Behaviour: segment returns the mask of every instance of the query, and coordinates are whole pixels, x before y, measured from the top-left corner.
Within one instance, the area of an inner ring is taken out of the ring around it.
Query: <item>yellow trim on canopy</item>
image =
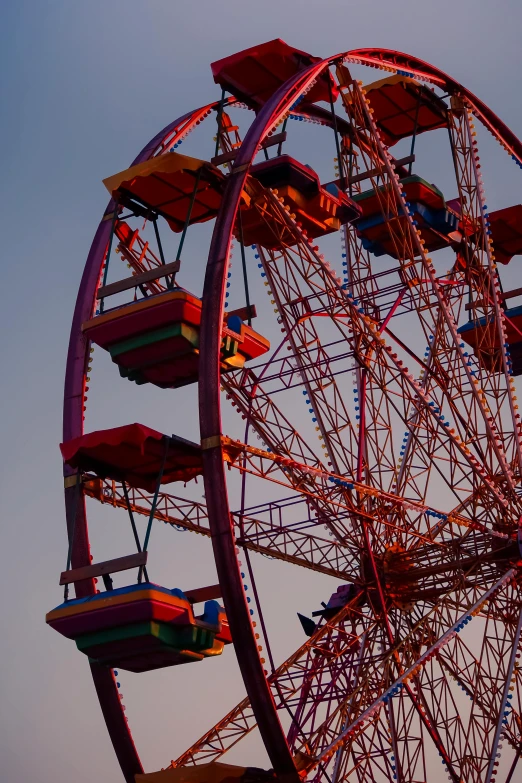
[[[111,195],[118,190],[122,183],[129,181],[137,177],[145,177],[155,173],[161,173],[168,174],[183,170],[196,171],[204,167],[213,168],[209,162],[180,154],[175,152],[172,152],[157,156],[151,159],[135,165],[125,170],[111,176],[103,180],[103,183]],[[221,173],[217,168],[218,175]]]
[[[136,774],[135,779],[136,783],[220,783],[224,780],[234,778],[239,779],[245,772],[245,767],[243,767],[215,762],[212,763],[189,766],[170,768],[156,772],[144,774]]]
[[[172,606],[176,606],[187,611],[190,624],[194,621],[192,609],[187,599],[183,599],[178,596],[166,594],[165,592],[157,590],[153,588],[144,588],[144,589],[114,596],[110,596],[100,599],[96,596],[92,596],[91,599],[81,604],[69,604],[63,605],[52,610],[46,614],[46,622],[49,622],[89,612],[143,600],[153,601],[154,600]]]
[[[402,75],[396,74],[382,79],[364,86],[365,93],[386,86],[390,86],[399,83],[409,83],[420,86],[420,82],[410,77],[407,77]]]

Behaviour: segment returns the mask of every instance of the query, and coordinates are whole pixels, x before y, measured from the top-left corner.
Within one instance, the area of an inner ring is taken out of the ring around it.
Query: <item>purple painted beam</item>
[[[101,269],[106,254],[111,225],[111,221],[105,218],[114,210],[114,203],[111,199],[99,225],[90,249],[81,281],[72,322],[65,377],[63,420],[63,441],[83,435],[83,414],[85,377],[90,345],[81,332],[81,324],[92,316]],[[129,783],[134,783],[136,774],[144,771],[123,711],[112,670],[96,664],[90,664],[92,676],[110,737],[125,779]],[[68,536],[74,531],[74,542],[71,561],[73,569],[91,564],[87,518],[83,493],[76,499],[76,487],[65,488],[65,501]],[[206,112],[209,105],[193,112],[189,112],[168,125],[146,145],[131,165],[138,163],[151,157],[160,144],[178,127],[190,119]],[[76,596],[81,597],[95,593],[95,582],[91,579],[76,584]],[[64,477],[75,472],[64,465]]]

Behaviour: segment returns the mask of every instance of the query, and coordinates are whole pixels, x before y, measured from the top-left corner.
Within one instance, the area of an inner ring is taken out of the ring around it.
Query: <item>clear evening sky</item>
[[[410,52],[440,67],[484,99],[516,133],[522,134],[522,101],[520,95],[522,5],[519,0],[441,0],[431,3],[421,0],[316,0],[220,0],[85,0],[5,0],[0,13],[0,90],[2,266],[1,460],[0,633],[0,781],[10,783],[117,783],[121,778],[90,679],[87,661],[72,644],[45,626],[44,613],[62,600],[57,578],[65,566],[66,548],[60,457],[62,389],[69,330],[79,280],[92,237],[107,200],[101,179],[127,166],[148,139],[174,118],[220,96],[210,74],[210,62],[251,45],[277,37],[321,57],[356,47],[375,45]],[[232,650],[222,660],[192,667],[125,678],[125,700],[147,771],[164,766],[208,728],[244,695]],[[196,438],[195,408],[185,412],[173,398],[158,390],[126,389],[116,374],[92,399],[94,423],[106,427],[138,420],[132,405],[153,406],[144,424]],[[295,612],[311,610],[328,597],[333,582],[310,573],[296,575],[283,564],[264,563],[265,599],[280,631],[279,656],[290,652],[284,634],[287,623],[297,635]],[[208,542],[186,534],[160,530],[156,542],[168,552],[169,586],[189,587],[212,583],[213,569]],[[104,535],[112,556],[129,553],[130,540],[107,533],[115,518],[97,509],[93,516],[101,554]],[[503,196],[503,174],[488,168],[491,210],[522,200],[512,190],[507,201]],[[266,761],[253,744],[234,756],[243,763],[262,764]],[[203,268],[206,248],[202,240],[193,259]],[[109,380],[110,362],[100,357],[100,372]]]

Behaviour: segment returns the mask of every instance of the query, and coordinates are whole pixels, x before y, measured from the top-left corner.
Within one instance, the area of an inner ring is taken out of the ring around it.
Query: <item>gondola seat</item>
[[[432,252],[450,245],[452,241],[460,240],[459,230],[459,216],[455,211],[447,206],[443,195],[435,186],[428,183],[418,176],[412,174],[401,181],[410,212],[419,229],[427,251]],[[362,217],[355,221],[356,229],[364,247],[377,256],[387,254],[397,259],[400,249],[401,237],[407,226],[407,221],[402,211],[397,218],[390,211],[386,220],[382,212],[390,186],[382,186],[377,189],[370,189],[353,197],[362,210]],[[393,236],[397,237],[397,248]]]
[[[277,783],[276,773],[272,770],[268,771],[254,767],[244,767],[213,761],[214,762],[166,768],[159,771],[135,775],[135,783]]]
[[[463,341],[472,347],[475,355],[482,366],[490,372],[500,372],[502,368],[502,363],[498,330],[495,320],[491,317],[483,317],[475,321],[471,321],[460,327],[458,331]],[[522,305],[505,310],[505,324],[511,374],[515,376],[522,375]]]
[[[318,175],[312,168],[299,162],[287,154],[253,165],[249,174],[263,186],[277,191],[278,198],[282,198],[286,207],[295,215],[295,219],[310,238],[315,239],[338,230],[343,225],[360,216],[361,212],[357,205],[332,182],[327,188],[321,185]],[[245,244],[258,244],[267,248],[276,248],[282,244],[295,245],[298,240],[297,236],[276,220],[265,218],[266,209],[270,209],[265,191],[261,190],[241,212],[242,228]]]
[[[149,582],[145,582],[65,602],[47,614],[46,622],[61,634],[75,641],[79,650],[98,663],[135,672],[140,672],[195,661],[221,654],[225,645],[232,641],[225,612],[215,600],[205,601],[203,615],[195,616],[191,602],[180,589],[170,590]]]
[[[199,331],[201,320],[202,301],[183,289],[178,288],[106,311],[83,324],[82,329],[86,337],[109,352],[114,363],[118,365],[121,376],[139,384],[150,383],[161,388],[175,388],[197,382],[199,371]],[[270,342],[246,324],[240,323],[236,332],[224,329],[221,370],[225,372],[242,367],[246,361],[256,358],[269,350]]]

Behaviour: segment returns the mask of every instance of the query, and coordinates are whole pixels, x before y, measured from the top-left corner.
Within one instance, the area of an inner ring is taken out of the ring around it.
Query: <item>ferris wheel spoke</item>
[[[301,252],[292,256],[303,259],[304,265],[297,269],[291,264],[286,263],[288,254],[285,250],[265,251],[259,246],[258,251],[273,299],[289,343],[288,347],[292,349],[294,362],[310,404],[316,431],[320,433],[323,446],[336,473],[354,474],[354,459],[357,449],[357,434],[337,382],[336,372],[339,349],[338,340],[333,340],[332,345],[326,345],[320,337],[317,327],[317,320],[328,317],[329,311],[314,313],[308,310],[306,292],[302,289],[306,279],[306,262]]]
[[[403,541],[413,547],[413,543],[433,545],[433,551],[460,537],[459,529],[475,530],[483,533],[488,544],[494,537],[504,541],[508,536],[490,530],[487,526],[456,512],[449,515],[420,503],[408,500],[391,492],[385,492],[363,482],[353,481],[348,482],[341,477],[324,470],[306,465],[223,436],[222,441],[229,467],[270,482],[296,490],[313,506],[326,508],[335,517],[338,529],[346,532],[346,538],[358,542],[359,538],[354,531],[353,518],[360,517],[371,523],[376,533],[380,536],[385,530],[403,532]],[[419,524],[423,515],[447,521],[444,527],[438,524],[431,528],[423,519],[423,525]],[[327,520],[318,512],[318,522],[327,526]],[[408,512],[412,513],[411,520],[406,519]],[[243,455],[243,461],[239,461],[239,455]],[[446,538],[441,537],[441,531]]]
[[[332,540],[318,534],[324,527],[324,520],[314,517],[313,506],[307,500],[307,495],[300,494],[281,501],[276,499],[244,511],[240,542],[249,549],[271,557],[344,579],[352,579],[353,551],[341,545],[337,539]],[[210,536],[210,532],[205,504],[192,501],[160,491],[157,498],[153,515],[155,519],[180,529]],[[120,485],[113,481],[100,479],[86,475],[82,481],[87,496],[113,507],[127,510],[127,501]],[[332,475],[324,473],[324,490],[320,497],[341,520],[345,515],[347,523],[354,506],[348,506],[339,489],[333,488],[338,500],[328,500],[332,493],[328,480]],[[130,505],[133,513],[149,518],[154,502],[154,494],[134,488],[129,488]],[[387,495],[381,499],[389,509],[403,504],[402,498]],[[464,517],[455,516],[453,522],[460,528],[466,529],[474,523]],[[302,524],[296,524],[294,512],[296,505],[304,507]],[[359,493],[368,493],[375,498],[373,489],[362,484],[356,488]],[[266,451],[263,456],[271,465],[276,457]],[[308,494],[313,501],[316,494],[311,487]],[[284,520],[287,509],[291,512],[288,523]],[[260,476],[266,475],[266,469],[255,472]],[[232,515],[239,525],[239,512]],[[419,539],[428,543],[430,539],[419,535]],[[294,484],[288,483],[291,490]]]
[[[372,716],[366,727],[365,732],[359,734],[345,744],[335,755],[330,763],[331,771],[330,776],[332,781],[357,780],[361,782],[387,780],[393,779],[397,764],[390,724],[389,710],[384,709]],[[327,780],[326,776],[317,772],[314,780]]]
[[[400,653],[399,675],[387,689],[380,684],[374,697],[367,705],[359,704],[357,717],[349,723],[335,739],[331,739],[331,726],[335,724],[336,712],[316,730],[309,740],[309,746],[315,740],[324,747],[315,755],[315,760],[310,766],[315,768],[319,762],[325,763],[347,742],[351,742],[355,736],[364,731],[364,723],[380,712],[384,705],[399,693],[401,699],[410,699],[414,702],[418,718],[424,725],[443,757],[444,762],[453,779],[459,779],[443,739],[429,712],[415,694],[411,687],[418,675],[439,652],[441,648],[449,643],[453,638],[475,614],[479,612],[482,605],[493,598],[513,576],[515,570],[511,569],[484,593],[478,596],[476,590],[471,603],[467,601],[457,602],[455,608],[450,610],[449,606],[443,602],[426,614],[422,620],[388,655],[388,660],[397,659]],[[397,728],[398,741],[401,736],[401,729]],[[462,603],[469,604],[463,613]],[[327,743],[323,745],[323,738],[327,738]],[[424,646],[426,651],[419,655]],[[365,672],[366,678],[370,672]],[[382,674],[382,662],[380,668]]]
[[[274,481],[300,493],[284,501],[275,500],[247,509],[244,515],[245,528],[243,542],[247,548],[294,562],[304,565],[314,564],[303,553],[325,550],[325,562],[335,553],[334,560],[340,563],[352,556],[349,549],[344,554],[338,540],[330,541],[310,532],[313,526],[321,529],[325,526],[322,517],[317,518],[307,499],[328,503],[328,511],[348,525],[351,514],[361,512],[346,497],[345,488],[340,477],[318,468],[287,460],[275,454],[231,441],[235,452],[249,454],[249,463],[244,468],[237,461],[230,463],[233,468],[247,469],[255,476]],[[378,490],[361,482],[354,482],[352,488],[358,495],[371,498],[374,505],[367,518],[377,525],[380,519],[400,517],[400,521],[389,523],[390,530],[406,522],[405,510],[420,514],[431,513],[438,522],[423,535],[414,529],[420,525],[412,525],[411,540],[409,551],[423,543],[454,541],[467,529],[486,536],[480,544],[475,541],[464,543],[463,556],[469,557],[475,547],[475,554],[489,552],[493,556],[489,545],[492,537],[505,542],[509,536],[488,529],[486,524],[478,522],[476,512],[468,516],[463,513],[464,504],[448,514],[436,509],[407,501],[400,496]],[[154,518],[177,527],[205,535],[209,535],[206,505],[160,491],[154,511]],[[121,487],[117,482],[84,475],[83,484],[86,495],[108,505],[126,509],[126,499]],[[153,494],[140,489],[128,488],[133,513],[149,517],[153,503]],[[416,552],[416,557],[420,566],[430,565],[431,559],[439,557],[441,551],[439,543],[434,549]],[[285,524],[285,508],[293,509],[297,503],[305,506],[302,526],[295,523],[295,517]],[[337,567],[326,571],[346,579],[343,568]],[[472,511],[476,511],[478,502],[476,497],[467,500]],[[283,467],[284,471],[270,475],[270,470],[274,465]],[[298,478],[289,480],[294,468]]]
[[[410,401],[409,407],[404,416],[406,427],[401,454],[396,475],[393,480],[392,486],[396,492],[407,490],[409,495],[413,489],[416,497],[420,500],[424,500],[429,487],[430,478],[435,464],[435,454],[437,447],[437,437],[431,437],[431,430],[426,424],[425,417],[422,410],[415,405],[414,401]],[[424,366],[420,369],[419,380],[426,395],[430,393],[430,382],[437,383],[439,378],[432,371],[432,350],[428,348],[425,355]],[[415,437],[414,433],[419,433],[424,430],[424,443],[421,449],[417,448],[419,435]],[[419,450],[421,457],[421,465],[419,465]]]
[[[230,441],[236,454],[242,453],[250,455],[246,467],[235,461],[229,463],[232,467],[247,470],[257,477],[274,481],[291,489],[299,488],[301,494],[282,501],[269,501],[245,511],[242,543],[250,549],[278,558],[317,569],[345,579],[348,575],[341,565],[354,556],[348,548],[345,552],[338,541],[329,541],[311,530],[324,528],[324,519],[315,517],[310,502],[323,502],[339,521],[345,518],[347,524],[354,513],[360,514],[360,510],[346,498],[345,488],[341,478],[324,470],[287,460],[273,453],[247,446],[236,441]],[[474,530],[487,536],[480,545],[474,541],[462,550],[464,558],[488,552],[494,556],[488,546],[491,534],[505,541],[506,535],[492,533],[484,526],[456,511],[447,515],[430,507],[428,512],[443,520],[424,535],[411,530],[411,549],[423,542],[427,545],[445,532],[447,540],[454,541],[460,530]],[[154,518],[177,527],[205,535],[210,535],[205,505],[160,491],[154,510]],[[374,505],[367,518],[377,525],[380,519],[393,518],[400,514],[402,521],[387,524],[390,529],[405,523],[404,508],[423,515],[427,510],[424,505],[409,502],[391,493],[380,492],[360,481],[350,486],[358,495],[371,498]],[[127,509],[124,492],[117,482],[87,476],[83,478],[85,492],[88,496],[115,507]],[[153,503],[153,494],[129,487],[132,512],[149,517]],[[416,553],[416,561],[421,568],[429,567],[432,559],[440,559],[440,544],[425,553],[423,549]],[[285,524],[285,509],[295,509],[296,504],[305,506],[302,524],[297,524],[294,517]],[[271,475],[270,470],[275,466],[283,467],[283,472]],[[289,476],[294,468],[298,473],[298,480],[290,481]],[[303,473],[308,487],[303,486]],[[405,556],[411,560],[411,555],[406,552]],[[337,565],[332,567],[332,558]]]
[[[284,500],[273,500],[251,509],[246,509],[245,513],[235,512],[231,515],[241,532],[238,536],[238,543],[251,551],[276,559],[344,580],[353,580],[353,551],[334,540],[324,537],[324,524],[317,521],[308,503],[300,494]],[[130,507],[134,514],[149,518],[154,505],[153,518],[159,522],[171,525],[175,529],[188,531],[210,537],[206,504],[192,501],[159,491],[155,505],[154,494],[133,488],[129,488]],[[128,510],[127,502],[121,486],[115,482],[86,476],[84,483],[86,495],[112,507]],[[297,506],[304,506],[302,523],[296,523],[293,512]],[[291,513],[287,523],[285,513],[289,509]]]
[[[245,698],[225,716],[222,720],[206,733],[192,746],[176,759],[171,760],[170,768],[194,765],[201,763],[209,763],[219,760],[222,756],[256,728],[257,724],[249,699]]]
[[[455,107],[449,114],[450,120],[449,127],[462,211],[469,224],[480,226],[479,237],[469,255],[477,269],[475,275],[475,297],[470,303],[470,319],[478,320],[481,315],[488,319],[493,318],[495,323],[494,331],[488,334],[489,345],[483,345],[484,350],[498,344],[501,360],[501,373],[481,372],[481,382],[484,389],[494,394],[499,403],[497,410],[492,413],[498,431],[505,439],[508,434],[514,442],[514,457],[518,466],[518,474],[522,476],[522,446],[520,417],[515,406],[513,381],[509,367],[505,315],[500,300],[501,290],[490,231],[478,153],[478,144],[468,108],[457,101]],[[503,397],[507,398],[510,417],[508,422],[503,423],[501,418]]]
[[[336,539],[324,538],[322,521],[315,516],[314,506],[307,499],[307,494],[291,496],[285,500],[273,500],[244,510],[238,542],[249,550],[346,580],[352,578],[353,552]],[[402,555],[398,553],[388,569],[387,578],[393,580],[393,573],[404,574],[404,569],[410,573],[409,591],[414,595],[436,594],[445,589],[445,579],[453,581],[456,568],[462,570],[470,567],[482,558],[498,561],[500,549],[491,550],[491,535],[484,526],[479,526],[469,518],[456,513],[430,535],[412,534],[408,551]],[[206,505],[160,491],[154,510],[154,518],[175,528],[210,536]],[[111,506],[127,510],[127,502],[121,486],[115,482],[85,476],[83,485],[87,496]],[[130,502],[133,513],[149,518],[154,500],[153,494],[129,487]],[[388,493],[381,496],[382,510],[374,509],[375,519],[396,516],[404,500]],[[353,507],[346,505],[345,498],[336,489],[338,500],[328,501],[330,510],[340,518],[344,515],[349,519]],[[459,548],[461,553],[455,566],[455,543],[461,531],[474,530],[474,538],[463,538]],[[451,553],[439,545],[430,546],[430,542],[444,532],[443,540],[453,541]],[[357,493],[367,493],[376,500],[380,500],[373,488],[357,484]],[[260,461],[264,459],[271,463],[277,458],[266,451],[263,456],[255,455]],[[303,507],[302,523],[295,523],[295,509]],[[259,468],[254,475],[266,476],[266,469]],[[232,515],[239,528],[240,520],[238,511]],[[419,586],[419,579],[425,579],[422,591]],[[285,514],[288,510],[291,514],[287,523]],[[445,516],[440,512],[432,511],[439,517]],[[334,477],[325,473],[325,480]],[[313,499],[312,487],[309,492]]]
[[[506,710],[507,698],[515,680],[513,673],[520,636],[520,602],[517,589],[506,584],[490,602],[488,607],[480,612],[478,622],[485,624],[480,654],[472,653],[461,636],[455,636],[415,678],[415,688],[424,701],[462,779],[473,781],[483,780],[487,768],[492,772],[497,755],[498,740],[501,732],[510,746],[516,750],[520,733],[520,717],[516,708]],[[510,604],[514,597],[514,622],[505,623],[505,616],[494,619],[498,605]]]
[[[356,400],[361,411],[361,420],[363,427],[359,452],[359,460],[364,462],[367,476],[378,475],[380,487],[399,487],[406,472],[406,462],[402,447],[398,446],[391,424],[394,407],[391,403],[390,396],[383,392],[387,382],[377,376],[380,368],[376,362],[370,374],[367,368],[358,363],[355,368],[357,391]],[[346,259],[346,281],[356,301],[374,317],[382,332],[388,326],[389,322],[404,299],[409,288],[400,282],[386,286],[372,268],[369,252],[363,249],[352,226],[346,225],[342,245]],[[419,500],[424,497],[417,487],[417,480],[410,471],[409,496]],[[390,452],[390,462],[383,471],[382,456]],[[406,414],[404,420],[411,429],[411,416]],[[349,176],[350,166],[345,175]]]
[[[434,336],[438,341],[438,350],[447,381],[444,398],[449,406],[451,399],[462,399],[466,388],[466,403],[469,417],[468,430],[472,430],[479,420],[487,433],[488,443],[488,462],[495,456],[504,472],[507,485],[513,491],[513,477],[498,433],[487,406],[484,392],[474,378],[465,359],[463,346],[457,333],[456,321],[436,278],[431,259],[427,256],[420,233],[414,224],[386,150],[383,146],[371,116],[372,110],[359,85],[353,81],[345,66],[339,66],[338,71],[345,110],[351,117],[359,135],[366,139],[373,151],[367,168],[377,167],[383,183],[383,194],[376,190],[384,216],[406,215],[408,231],[394,236],[397,255],[401,261],[405,278],[416,293],[417,311],[420,323],[426,336],[433,335],[433,324],[428,317],[436,302],[445,320],[445,330]],[[458,388],[453,388],[454,380],[462,374],[466,376],[466,385],[460,380]],[[475,441],[481,436],[477,430],[474,434]],[[415,261],[417,255],[421,260]]]
[[[522,680],[520,668],[522,621],[522,603],[520,589],[517,584],[511,591],[510,595],[503,596],[504,600],[497,603],[497,611],[491,619],[493,626],[484,641],[484,652],[481,656],[481,663],[488,672],[491,685],[489,693],[485,687],[486,694],[491,696],[490,716],[495,723],[495,733],[485,731],[484,747],[488,752],[489,761],[486,776],[487,783],[494,779],[499,756],[506,758],[506,753],[500,754],[501,738],[517,753],[522,737],[522,707],[521,690]]]
[[[455,753],[464,759],[468,757],[475,759],[480,765],[480,772],[484,773],[486,763],[491,768],[496,758],[500,734],[503,731],[504,740],[512,749],[516,750],[520,733],[520,712],[513,707],[508,719],[504,715],[504,704],[499,705],[499,691],[504,685],[504,692],[512,685],[510,667],[505,671],[505,662],[498,655],[499,650],[491,650],[490,654],[495,663],[500,662],[498,670],[491,672],[488,657],[478,659],[466,648],[467,657],[462,654],[462,643],[460,651],[448,649],[440,657],[439,661],[446,670],[448,679],[456,682],[464,695],[472,701],[470,711],[456,705],[454,714],[458,716],[453,734],[455,741]],[[492,749],[488,752],[488,737],[493,734]],[[444,722],[443,708],[441,706],[439,721]],[[447,692],[451,690],[451,681],[445,685]],[[441,704],[448,703],[446,698]],[[499,639],[496,647],[500,647]],[[502,679],[505,672],[506,680]]]
[[[419,448],[421,410],[413,399],[408,399],[403,411],[399,411],[396,405],[391,405],[390,397],[381,390],[387,387],[386,382],[375,377],[376,365],[373,374],[369,374],[366,369],[356,368],[358,401],[365,408],[364,435],[364,458],[367,474],[372,475],[375,470],[381,470],[381,454],[391,450],[392,460],[387,475],[381,477],[381,487],[387,486],[394,492],[408,487],[408,496],[424,501],[431,471],[431,463],[426,446]],[[400,283],[379,288],[380,277],[373,272],[368,250],[363,249],[353,227],[346,225],[343,240],[343,248],[346,259],[346,279],[355,299],[373,313],[383,329],[389,329],[389,323],[397,308],[403,301],[408,288]],[[405,422],[406,430],[400,447],[395,441],[390,423],[394,412]],[[428,362],[412,357],[418,363],[422,385],[426,389],[426,372],[429,368]],[[379,416],[382,405],[386,407],[384,415]],[[388,314],[383,318],[383,305]],[[413,453],[416,457],[415,467],[412,461]],[[390,300],[383,303],[383,297]]]
[[[222,386],[233,406],[249,424],[260,439],[275,452],[299,461],[318,466],[323,464],[321,460],[296,428],[277,406],[269,393],[265,392],[259,378],[251,371],[246,371],[240,375],[226,376],[221,379]]]
[[[355,686],[344,691],[338,696],[327,719],[308,733],[306,745],[302,745],[297,752],[301,768],[310,772],[321,764],[327,764],[342,746],[364,732],[365,724],[370,725],[379,711],[404,690],[405,698],[414,697],[409,685],[429,663],[481,609],[515,574],[512,568],[484,592],[470,588],[461,589],[461,598],[454,597],[451,605],[442,600],[422,617],[390,651],[375,655],[375,644],[366,646],[367,656],[354,664],[353,652],[357,652],[363,638],[370,633],[385,646],[386,638],[380,623],[371,620],[359,634],[343,633],[343,655],[348,657],[352,671],[357,671]],[[327,638],[335,635],[352,616],[361,619],[366,616],[356,609],[356,598],[331,621],[322,627],[268,679],[272,684],[277,680],[280,686],[275,692],[275,699],[281,692],[287,704],[292,697],[298,697],[303,681],[310,678],[310,667],[307,662],[310,651],[330,650],[331,644]],[[221,756],[228,748],[227,742],[217,739],[229,731],[228,721],[236,721],[237,710],[233,711],[172,765],[179,766],[204,758],[209,750]],[[314,671],[314,679],[323,688],[321,676],[332,671],[332,656],[324,655],[324,662]],[[337,652],[333,657],[334,671],[341,661]],[[243,731],[243,737],[253,728],[250,724]],[[241,715],[245,709],[245,702],[241,702]],[[350,709],[348,721],[346,717],[347,705]],[[234,742],[238,741],[238,734],[234,733]],[[395,669],[396,675],[386,677]],[[429,720],[424,716],[423,720],[428,726]]]
[[[498,511],[492,502],[486,487],[483,485],[478,487],[448,513],[447,519],[451,519],[453,514],[460,515],[462,512],[468,518],[472,519],[480,526],[485,526],[481,529],[487,529],[492,537],[502,539],[506,541],[511,539],[514,525],[513,524],[514,520],[508,518],[502,520],[503,524],[496,523],[497,530],[490,527],[493,522]],[[434,531],[434,537],[440,534],[444,535],[444,530],[447,524],[447,520],[442,519],[437,525]],[[495,479],[501,480],[501,475],[492,477]]]
[[[309,285],[314,285],[313,296],[320,311],[329,313],[337,328],[343,332],[348,343],[354,340],[352,328],[357,335],[360,343],[359,362],[364,355],[372,355],[372,364],[366,366],[375,373],[377,367],[383,376],[380,386],[388,396],[394,384],[399,385],[396,395],[397,399],[408,400],[414,398],[417,405],[423,409],[433,431],[437,433],[439,451],[446,451],[453,472],[458,476],[460,469],[459,461],[465,460],[478,480],[486,482],[503,507],[507,508],[507,501],[499,490],[498,484],[494,486],[480,461],[473,456],[466,442],[470,440],[469,422],[461,436],[452,431],[439,409],[405,367],[390,346],[386,344],[378,328],[368,316],[361,314],[353,299],[346,297],[335,276],[310,244],[300,242],[298,255],[304,254],[309,267],[307,278]],[[300,236],[298,228],[273,195],[273,212],[281,211],[280,220],[286,220],[296,236]],[[295,260],[291,247],[285,254],[286,263],[290,264]],[[333,305],[322,301],[325,290]],[[318,274],[315,278],[311,273],[312,269]],[[515,495],[512,502],[520,503]],[[453,484],[459,486],[458,477]],[[478,434],[474,440],[480,441]]]
[[[371,632],[375,625],[370,618],[361,633],[350,631],[353,624],[352,616],[359,618],[368,616],[368,611],[364,612],[357,608],[357,597],[340,611],[335,617],[321,625],[309,639],[268,677],[278,708],[283,709],[282,696],[286,702],[292,699],[299,701],[299,694],[304,682],[310,680],[310,660],[312,656],[320,661],[317,665],[314,674],[316,678],[320,678],[323,671],[328,671],[332,657],[328,652],[331,638],[334,637],[342,645],[338,655],[344,656],[347,662],[351,662],[361,638]],[[175,767],[195,763],[211,754],[218,759],[234,744],[249,733],[254,727],[249,719],[249,699],[244,699],[237,707],[232,710],[196,743],[171,764]]]

